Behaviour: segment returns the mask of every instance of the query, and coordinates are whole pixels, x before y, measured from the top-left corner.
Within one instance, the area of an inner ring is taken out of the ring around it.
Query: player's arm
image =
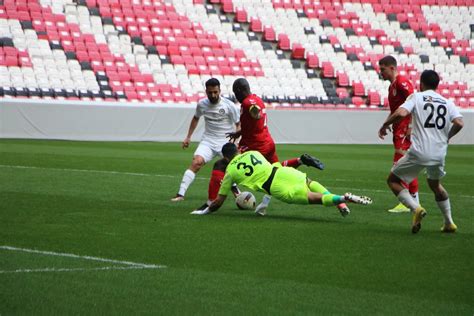
[[[452,122],[453,125],[452,126],[449,131],[448,136],[448,142],[454,136],[463,128],[464,124],[462,117],[456,117]]]
[[[218,196],[211,204],[208,208],[210,213],[217,211],[222,205],[226,199],[227,197],[227,195],[221,195],[219,194]]]
[[[231,175],[228,173],[226,173],[222,182],[221,186],[219,190],[218,197],[212,202],[210,206],[203,210],[196,210],[192,212],[191,213],[191,214],[198,215],[206,215],[216,211],[221,207],[227,197],[228,193],[231,192],[231,187],[234,182]]]
[[[197,126],[199,121],[199,117],[193,116],[192,120],[191,120],[187,135],[182,144],[182,147],[183,149],[189,147],[190,141],[191,141],[191,137]]]
[[[227,197],[228,196],[224,195],[219,194],[217,198],[212,202],[210,206],[209,206],[203,210],[196,210],[192,212],[191,213],[191,214],[196,215],[206,215],[216,211],[221,207]]]
[[[399,107],[398,109],[387,118],[378,132],[379,138],[384,139],[390,129],[391,125],[398,122],[409,115],[410,115],[410,112],[406,109],[402,107]]]

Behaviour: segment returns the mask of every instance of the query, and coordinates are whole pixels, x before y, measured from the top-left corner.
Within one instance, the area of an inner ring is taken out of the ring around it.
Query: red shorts
[[[411,145],[409,121],[403,121],[393,126],[393,142],[395,149],[399,149],[405,151],[407,151]]]
[[[276,153],[276,148],[274,143],[273,140],[272,140],[265,143],[253,143],[246,146],[244,145],[240,147],[246,148],[245,149],[245,151],[254,150],[260,152],[270,163],[274,163],[279,161],[278,157]]]
[[[405,151],[406,151],[410,148],[411,144],[411,140],[409,135],[405,136],[398,135],[394,135],[393,140],[394,147],[395,149],[399,149]]]

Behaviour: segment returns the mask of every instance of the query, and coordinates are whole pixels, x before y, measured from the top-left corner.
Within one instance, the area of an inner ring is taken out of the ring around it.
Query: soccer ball
[[[241,192],[236,198],[236,204],[239,209],[244,210],[251,210],[255,209],[256,205],[256,199],[254,195],[250,192]]]

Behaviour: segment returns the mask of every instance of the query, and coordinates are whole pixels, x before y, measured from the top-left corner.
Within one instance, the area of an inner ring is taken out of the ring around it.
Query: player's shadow
[[[301,216],[290,214],[269,214],[262,216],[257,215],[252,212],[245,212],[237,211],[232,213],[228,212],[218,214],[214,214],[222,217],[241,218],[245,218],[250,220],[269,221],[274,221],[297,222],[309,222],[328,223],[339,224],[344,223],[344,218],[333,218],[335,219],[317,217],[317,213],[316,215],[310,217],[306,215],[299,215]]]

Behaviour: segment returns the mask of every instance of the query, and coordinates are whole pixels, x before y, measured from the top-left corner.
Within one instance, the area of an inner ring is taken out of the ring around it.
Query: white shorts
[[[424,165],[417,162],[415,158],[407,154],[398,160],[398,161],[391,169],[392,173],[394,174],[406,183],[411,183],[418,175],[423,169],[426,169],[427,178],[433,180],[438,180],[444,177],[447,174],[444,170],[444,164],[432,165]]]
[[[194,151],[194,156],[198,155],[204,158],[205,163],[207,163],[217,156],[222,157],[222,152],[221,154],[222,146],[226,143],[220,144],[214,144],[204,141],[202,141],[198,146],[195,152]]]

